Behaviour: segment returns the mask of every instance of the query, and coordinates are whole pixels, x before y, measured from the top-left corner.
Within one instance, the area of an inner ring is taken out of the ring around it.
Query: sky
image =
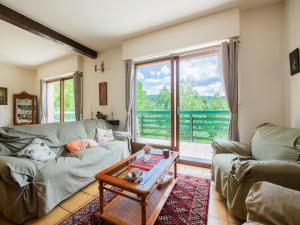
[[[180,62],[180,80],[184,80],[190,83],[195,91],[201,96],[213,96],[217,94],[225,97],[221,81],[219,63],[217,54],[214,55],[210,55],[198,57],[182,60]],[[160,62],[162,63],[138,67],[136,74],[138,80],[140,80],[143,84],[144,89],[148,95],[157,95],[161,89],[165,86],[170,90],[170,74],[171,76],[170,64],[167,62]]]

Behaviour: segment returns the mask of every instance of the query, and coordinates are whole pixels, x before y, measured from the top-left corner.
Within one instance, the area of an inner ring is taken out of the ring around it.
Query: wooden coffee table
[[[99,180],[100,208],[99,217],[118,225],[152,225],[156,220],[163,206],[177,181],[177,161],[179,156],[178,152],[170,151],[170,154],[168,158],[163,158],[149,171],[143,172],[143,181],[138,184],[126,180],[125,177],[130,169],[129,164],[144,156],[144,151],[142,150],[128,157],[127,158],[97,174],[95,179]],[[174,165],[174,178],[171,183],[163,188],[158,189],[157,187],[164,175],[168,173],[172,165]],[[105,190],[112,192],[116,194],[116,197],[104,207],[103,191]],[[154,153],[162,153],[161,150],[156,149],[151,151]]]

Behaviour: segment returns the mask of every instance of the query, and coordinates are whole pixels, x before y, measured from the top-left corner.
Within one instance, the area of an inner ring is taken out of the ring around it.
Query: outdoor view
[[[61,82],[60,81],[57,81],[53,82],[49,82],[47,85],[47,121],[48,123],[57,122],[62,122],[60,121],[61,105],[61,86]],[[73,121],[75,121],[75,109],[73,79],[63,80],[63,88],[64,96],[63,100],[64,100],[63,104],[64,108],[63,115],[64,113],[64,122]]]
[[[230,116],[226,99],[222,86],[218,58],[218,54],[212,54],[180,59],[180,79],[179,83],[180,87],[179,93],[180,103],[180,140],[182,141],[210,143],[212,139],[218,137],[223,138],[227,137],[229,121]],[[170,62],[166,61],[153,64],[145,64],[136,68],[136,94],[137,124],[136,128],[137,132],[137,139],[141,138],[154,139],[170,139],[170,118],[171,84],[170,80],[171,76]]]

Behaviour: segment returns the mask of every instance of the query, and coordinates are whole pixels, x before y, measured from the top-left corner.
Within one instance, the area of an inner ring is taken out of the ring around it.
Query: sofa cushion
[[[17,157],[25,157],[33,160],[42,161],[46,161],[52,159],[56,157],[56,154],[51,150],[50,149],[47,144],[45,144],[42,140],[38,138],[34,138],[29,145],[28,145],[23,149],[19,151],[16,153]]]
[[[300,129],[296,129],[283,127],[271,124],[265,124],[258,127],[252,139],[251,144],[251,149],[253,158],[257,160],[282,160],[295,161],[299,161],[300,157]]]

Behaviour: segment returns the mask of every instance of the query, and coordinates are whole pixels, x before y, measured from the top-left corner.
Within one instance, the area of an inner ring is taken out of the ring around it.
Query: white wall
[[[284,66],[284,72],[283,77],[284,75],[285,91],[285,97],[286,105],[285,103],[286,115],[286,122],[289,126],[294,127],[300,128],[300,99],[299,101],[300,93],[300,73],[295,74],[294,76],[290,76],[289,59],[289,53],[296,48],[300,48],[300,29],[299,25],[300,17],[300,0],[286,0],[284,6],[284,29],[285,27],[284,34],[284,50],[283,54]]]
[[[215,14],[173,26],[150,33],[134,38],[128,40],[123,43],[123,59],[131,59],[153,55],[178,49],[187,48],[209,42],[223,40],[230,37],[239,36],[240,32],[239,15],[239,9],[235,8]]]
[[[54,61],[40,66],[37,70],[37,78],[38,80],[42,79],[53,78],[73,73],[76,71],[81,71],[82,69],[82,57],[80,56],[75,55],[71,56],[60,59]]]
[[[120,47],[99,53],[100,56],[97,60],[98,65],[100,65],[101,61],[104,60],[105,68],[105,72],[103,73],[100,71],[95,72],[94,68],[96,61],[86,57],[84,57],[83,62],[83,74],[84,78],[83,82],[84,88],[84,118],[86,119],[91,118],[91,107],[93,111],[94,117],[97,111],[101,111],[102,113],[107,114],[111,119],[111,112],[113,106],[114,118],[120,120],[120,124],[119,129],[124,129],[125,125],[126,114],[125,97],[125,65],[122,59],[122,51],[121,47]],[[108,106],[99,106],[99,91],[98,84],[101,82],[107,82],[108,98]]]
[[[17,67],[10,65],[4,64],[0,64],[0,87],[4,87],[8,88],[8,105],[0,105],[0,127],[5,126],[13,125],[13,94],[17,94],[23,91],[25,91],[31,94],[38,94],[38,89],[35,84],[35,72],[36,71]]]
[[[240,120],[240,131],[241,141],[248,142],[257,126],[262,123],[267,122],[284,125],[284,94],[282,74],[283,68],[283,29],[282,25],[283,17],[283,9],[282,4],[274,4],[268,6],[241,11],[241,28],[240,61],[240,68],[239,72],[240,80],[239,94],[240,98],[240,106],[239,110]]]

